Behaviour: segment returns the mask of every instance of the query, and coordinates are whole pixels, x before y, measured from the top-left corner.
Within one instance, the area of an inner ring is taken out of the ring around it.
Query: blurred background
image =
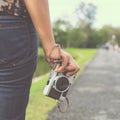
[[[118,66],[120,59],[120,18],[119,14],[120,8],[120,0],[49,0],[50,17],[55,38],[56,42],[60,44],[64,50],[70,53],[79,64],[81,69],[78,74],[78,78],[82,74],[89,63],[94,58],[96,58],[94,62],[95,65],[90,68],[90,74],[85,75],[84,81],[80,80],[80,84],[78,88],[79,89],[78,98],[80,98],[80,105],[79,103],[79,99],[75,99],[73,97],[73,103],[75,103],[74,101],[78,100],[78,104],[75,107],[75,111],[73,108],[70,112],[70,115],[63,116],[56,113],[56,110],[52,111],[56,105],[56,101],[44,96],[43,95],[43,90],[46,83],[48,79],[50,68],[46,62],[44,58],[44,54],[42,48],[41,43],[39,43],[38,56],[38,62],[36,70],[34,76],[33,83],[31,88],[29,104],[28,104],[26,120],[57,120],[61,119],[68,120],[80,120],[81,116],[81,120],[120,120],[120,115],[116,113],[120,113],[119,108],[116,109],[115,107],[109,108],[109,106],[113,105],[120,106],[117,104],[120,103],[119,99],[114,100],[110,103],[109,102],[111,97],[115,95],[119,98],[120,94],[116,95],[116,94],[116,91],[114,91],[114,85],[119,85],[116,90],[119,92],[120,91],[119,74],[120,68]],[[112,91],[103,91],[110,87]],[[96,117],[90,119],[90,115],[96,115]],[[99,108],[105,108],[97,113]],[[113,118],[107,119],[107,114]],[[99,92],[98,88],[100,88],[100,95]],[[114,101],[119,101],[116,104]],[[71,117],[71,119],[66,117],[69,116]],[[102,49],[101,53],[98,51]],[[77,116],[73,114],[78,113]],[[76,94],[78,93],[74,90]],[[74,107],[74,105],[70,105]],[[106,108],[103,107],[107,106]],[[85,77],[88,76],[88,78]]]
[[[50,8],[50,14],[54,32],[55,34],[56,41],[63,45],[65,47],[69,47],[86,48],[90,48],[107,47],[114,44],[115,47],[120,44],[120,16],[116,13],[119,13],[120,9],[119,4],[120,4],[120,0],[86,0],[70,0],[72,1],[64,0],[49,0]]]

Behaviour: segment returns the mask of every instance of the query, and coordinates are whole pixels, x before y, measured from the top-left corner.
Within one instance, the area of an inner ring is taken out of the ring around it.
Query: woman
[[[79,69],[79,67],[72,57],[72,56],[62,50],[55,42],[50,22],[48,3],[48,0],[0,0],[0,120],[25,120],[25,112],[28,101],[31,82],[34,71],[35,71],[37,55],[37,39],[36,30],[41,40],[41,41],[45,55],[45,57],[49,64],[53,67],[56,63],[61,61],[61,66],[58,68],[54,70],[58,72],[62,72],[66,71],[66,76],[70,76],[77,73]]]

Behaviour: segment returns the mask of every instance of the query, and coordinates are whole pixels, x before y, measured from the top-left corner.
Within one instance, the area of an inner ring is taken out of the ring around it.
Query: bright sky
[[[76,7],[77,7],[80,2],[92,3],[96,5],[97,6],[97,10],[96,19],[94,26],[97,28],[100,28],[105,25],[110,25],[116,27],[120,27],[120,15],[119,17],[120,13],[119,14],[120,10],[120,0],[49,0],[50,14],[51,20],[52,22],[59,18],[69,19],[72,23],[73,24],[77,23],[76,22],[76,16],[74,12]]]

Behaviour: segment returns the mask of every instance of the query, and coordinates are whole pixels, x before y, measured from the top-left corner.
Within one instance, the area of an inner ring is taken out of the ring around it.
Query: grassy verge
[[[46,120],[48,114],[48,110],[49,112],[54,105],[55,105],[55,101],[51,99],[44,96],[43,96],[42,92],[47,79],[47,76],[46,76],[41,80],[32,84],[31,92],[30,94],[30,98],[27,110],[27,113],[26,120]]]
[[[66,51],[72,55],[79,65],[80,67],[80,73],[82,73],[85,67],[88,63],[95,55],[97,51],[96,49],[65,49]]]
[[[46,120],[48,116],[49,111],[52,110],[56,103],[55,101],[47,97],[43,96],[42,92],[47,80],[48,76],[45,76],[42,80],[35,82],[33,82],[31,89],[30,98],[27,110],[26,120]],[[79,64],[81,68],[81,72],[80,73],[82,72],[85,67],[86,63],[92,59],[96,52],[96,50],[94,49],[65,49],[65,51],[69,52],[76,60]],[[37,69],[38,71],[37,72],[40,70],[38,69]]]
[[[49,71],[49,66],[45,60],[43,50],[39,48],[38,51],[38,59],[37,66],[36,70],[34,74],[34,77],[37,77],[46,73]]]

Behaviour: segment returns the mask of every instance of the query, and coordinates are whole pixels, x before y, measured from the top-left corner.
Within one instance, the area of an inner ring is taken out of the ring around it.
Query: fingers
[[[67,77],[74,75],[79,71],[76,69],[74,71],[68,72],[66,74]]]
[[[66,76],[71,76],[77,73],[80,69],[80,67],[79,66],[73,58],[73,57],[68,54],[62,57],[63,58],[61,66],[58,68],[54,70],[57,72],[62,72],[66,74]]]
[[[54,70],[57,72],[63,72],[67,69],[66,68],[68,65],[70,57],[69,55],[63,55],[62,58],[62,62],[60,67]]]
[[[68,76],[68,77],[73,75],[77,73],[80,69],[80,68],[76,62],[75,61],[71,61],[71,64],[70,62],[69,66],[66,67],[66,76]]]

